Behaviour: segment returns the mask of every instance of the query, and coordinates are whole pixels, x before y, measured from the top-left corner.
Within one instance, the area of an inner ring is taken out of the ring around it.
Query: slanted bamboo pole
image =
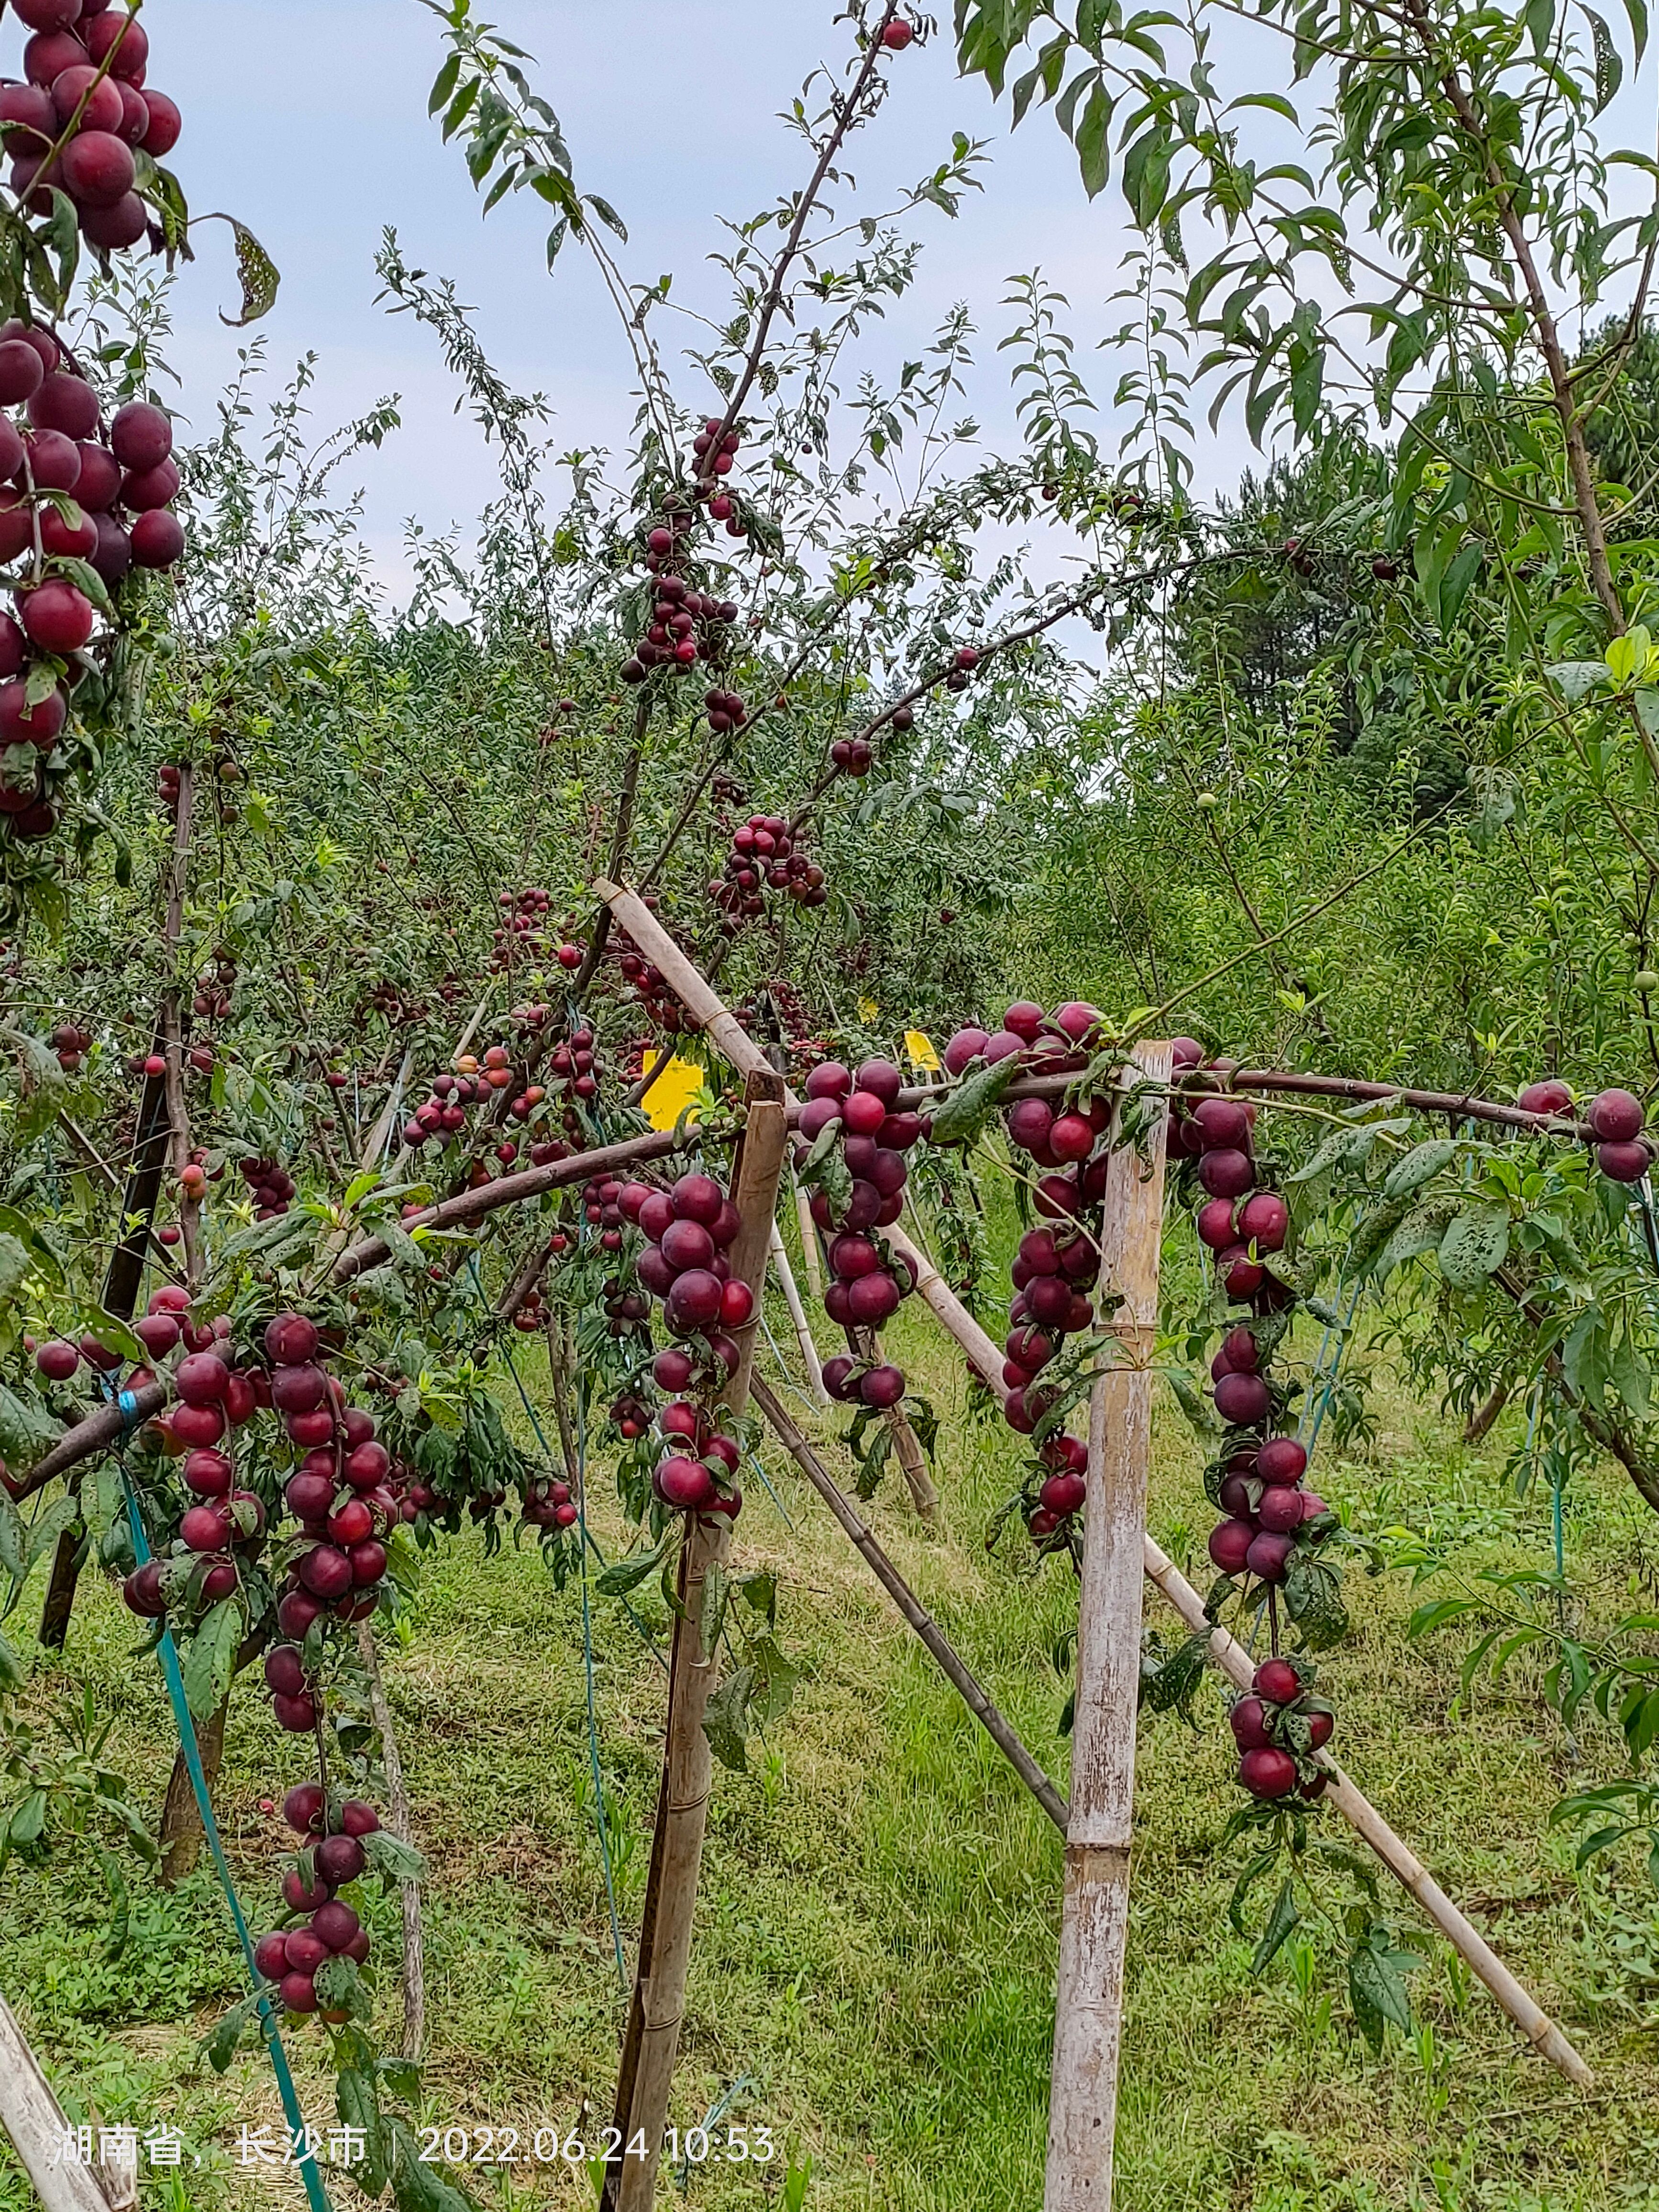
[[[9,2007],[0,1998],[0,2119],[46,2212],[125,2212],[137,2203],[136,2137],[130,2155],[124,2153],[115,2165],[98,2163],[95,2152],[102,2148],[94,2131],[94,2160],[89,2162],[72,2154],[81,2148],[45,2074]]]
[[[774,1221],[770,1245],[771,1261],[787,1304],[816,1401],[822,1408],[831,1402],[823,1383],[822,1364],[780,1230]]]
[[[808,1286],[814,1301],[822,1304],[824,1286],[817,1239],[816,1225],[812,1219],[808,1194],[795,1179],[792,1170],[793,1192]]]
[[[387,1782],[388,1824],[398,1840],[412,1847],[414,1839],[407,1788],[393,1720],[371,1624],[366,1620],[357,1624],[358,1654],[368,1679],[371,1711],[380,1738],[381,1765]],[[409,1880],[399,1883],[404,1948],[403,1971],[404,2028],[402,2049],[404,2058],[420,2060],[425,2047],[425,1990],[423,1930],[418,1881]]]
[[[1103,1305],[1115,1294],[1121,1303],[1101,1330],[1116,1339],[1119,1357],[1096,1379],[1091,1396],[1088,1485],[1080,1590],[1071,1788],[1043,2212],[1109,2212],[1127,1931],[1139,1668],[1145,1520],[1164,1182],[1163,1117],[1148,1134],[1146,1159],[1121,1139],[1109,1158],[1104,1201],[1100,1291]],[[1172,1060],[1169,1044],[1145,1044],[1131,1065],[1143,1079],[1167,1081]]]
[[[681,1553],[663,1770],[635,1980],[619,2073],[615,2126],[621,2142],[601,2198],[606,2212],[652,2212],[684,2001],[696,1893],[712,1781],[712,1753],[702,1723],[718,1675],[718,1650],[705,1650],[704,1609],[708,1578],[728,1557],[732,1522],[725,1513],[687,1519]],[[721,1401],[738,1414],[748,1403],[756,1336],[787,1138],[785,1085],[768,1066],[747,1076],[745,1128],[734,1172],[734,1199],[742,1223],[729,1254],[731,1279],[746,1283],[755,1297],[755,1318],[735,1335],[740,1358]]]
[[[1328,1753],[1317,1756],[1333,1779],[1322,1802],[1340,1812],[1497,2000],[1528,2045],[1577,2087],[1587,2089],[1594,2086],[1594,2075],[1575,2048],[1406,1844]],[[1225,1629],[1206,1621],[1203,1599],[1150,1537],[1146,1540],[1146,1575],[1195,1634],[1210,1631],[1209,1657],[1239,1690],[1249,1689],[1257,1662]]]
[[[927,1610],[769,1387],[757,1379],[751,1384],[752,1397],[775,1432],[866,1560],[902,1614],[1058,1830],[1065,1833],[1068,1812],[1066,1802]]]

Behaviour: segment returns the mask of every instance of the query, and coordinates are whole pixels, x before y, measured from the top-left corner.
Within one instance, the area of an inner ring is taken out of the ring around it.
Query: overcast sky
[[[544,271],[544,206],[520,195],[483,221],[462,158],[426,117],[427,93],[444,52],[440,23],[416,0],[153,0],[151,81],[181,101],[186,131],[174,160],[196,211],[234,211],[260,236],[283,272],[282,300],[262,329],[278,368],[310,349],[320,356],[315,415],[323,428],[396,391],[407,427],[356,471],[367,494],[368,529],[384,572],[395,580],[404,518],[436,530],[471,520],[495,484],[488,453],[463,417],[428,332],[375,307],[373,256],[385,225],[395,224],[410,263],[456,279],[491,356],[513,383],[548,394],[560,447],[623,444],[632,415],[630,362],[585,256],[568,248],[551,279]],[[776,118],[817,61],[845,62],[850,40],[830,0],[475,0],[536,58],[535,79],[562,119],[580,186],[607,198],[629,223],[628,274],[647,282],[671,269],[683,289],[708,284],[705,257],[721,244],[717,217],[752,213],[801,178],[800,144]],[[853,168],[870,196],[911,184],[947,156],[953,130],[992,142],[985,188],[956,223],[928,212],[921,283],[873,346],[884,369],[915,353],[952,302],[968,301],[986,369],[975,398],[989,440],[1010,441],[1012,419],[994,346],[1010,325],[1001,301],[1010,274],[1038,266],[1072,301],[1079,330],[1090,344],[1122,316],[1109,302],[1127,242],[1114,191],[1088,204],[1069,147],[1041,112],[1012,137],[981,82],[958,81],[946,36],[892,61],[893,97],[877,125],[854,143]],[[184,407],[203,430],[245,337],[216,319],[238,297],[228,231],[211,225],[175,294],[174,362],[185,379]],[[1622,94],[1609,124],[1651,145],[1652,80]],[[1206,461],[1206,473],[1224,481],[1252,459],[1242,434],[1229,432]],[[1284,76],[1282,47],[1262,33],[1241,28],[1236,38],[1264,41],[1255,81],[1271,86]],[[1117,365],[1085,348],[1079,362],[1104,406]],[[694,397],[699,373],[688,368],[680,388]]]

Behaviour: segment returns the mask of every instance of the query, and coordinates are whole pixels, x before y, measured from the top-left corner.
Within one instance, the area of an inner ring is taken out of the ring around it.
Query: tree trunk
[[[1478,1444],[1486,1437],[1506,1407],[1510,1394],[1508,1382],[1499,1380],[1483,1403],[1469,1413],[1463,1430],[1463,1441],[1467,1446]]]
[[[174,1760],[164,1802],[159,1838],[161,1850],[161,1884],[170,1889],[194,1871],[204,1837],[182,1747]],[[222,1766],[229,1700],[228,1695],[198,1732],[198,1743],[204,1777],[210,1799]]]

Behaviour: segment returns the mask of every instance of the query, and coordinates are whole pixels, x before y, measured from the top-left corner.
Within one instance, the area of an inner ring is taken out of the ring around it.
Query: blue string
[[[222,1848],[171,1629],[164,1626],[157,1650],[201,1822],[253,1985],[257,1989],[261,1982],[253,1945]],[[333,2212],[309,2146],[301,2108],[269,1997],[260,1996],[257,2008],[312,2212]],[[140,1567],[152,1559],[138,1498],[125,1462],[121,1472],[134,1554]]]

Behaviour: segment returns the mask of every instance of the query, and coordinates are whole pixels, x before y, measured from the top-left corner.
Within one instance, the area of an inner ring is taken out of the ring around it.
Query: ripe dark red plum
[[[299,1650],[293,1645],[278,1645],[267,1654],[264,1667],[264,1679],[269,1688],[285,1696],[295,1698],[305,1693],[308,1687]]]
[[[1249,1150],[1252,1132],[1249,1118],[1243,1106],[1236,1100],[1214,1097],[1203,1099],[1191,1111],[1190,1124],[1197,1134],[1203,1150]]]
[[[1210,1249],[1221,1253],[1237,1244],[1238,1239],[1234,1224],[1235,1200],[1218,1197],[1201,1208],[1197,1217],[1197,1230],[1201,1242]]]
[[[196,1495],[207,1498],[228,1496],[233,1484],[234,1472],[230,1460],[222,1453],[211,1449],[198,1449],[188,1453],[181,1470],[186,1485]]]
[[[146,88],[142,96],[148,113],[148,126],[138,143],[155,159],[162,160],[178,143],[183,127],[181,111],[169,96]]]
[[[390,1455],[383,1445],[372,1440],[358,1445],[346,1455],[343,1469],[347,1481],[359,1492],[372,1490],[385,1481],[390,1474],[392,1466]]]
[[[680,1177],[670,1192],[674,1217],[681,1221],[698,1224],[711,1231],[720,1218],[726,1198],[718,1183],[708,1176],[693,1174]]]
[[[168,1417],[168,1424],[174,1436],[188,1448],[208,1447],[217,1443],[225,1432],[225,1417],[221,1405],[183,1405],[174,1407]]]
[[[1626,1184],[1638,1183],[1651,1166],[1651,1155],[1646,1144],[1639,1142],[1601,1144],[1596,1149],[1597,1165],[1602,1174],[1613,1182]]]
[[[1041,1487],[1039,1497],[1042,1508],[1060,1520],[1082,1510],[1086,1498],[1086,1484],[1082,1476],[1070,1473],[1061,1473],[1048,1476]]]
[[[353,1545],[348,1555],[354,1587],[362,1589],[377,1583],[385,1577],[389,1562],[386,1547],[377,1540],[371,1538]]]
[[[64,32],[78,21],[82,13],[82,0],[14,0],[14,11],[23,24],[33,32]]]
[[[1230,1148],[1206,1152],[1199,1162],[1198,1176],[1202,1188],[1213,1199],[1237,1200],[1252,1189],[1255,1181],[1255,1165],[1247,1152]]]
[[[808,1100],[830,1099],[839,1100],[846,1097],[853,1086],[852,1073],[842,1063],[826,1060],[813,1068],[807,1077],[805,1088]]]
[[[881,1100],[886,1111],[890,1112],[896,1105],[903,1086],[902,1073],[897,1066],[886,1060],[877,1058],[862,1062],[855,1073],[854,1085],[857,1093],[874,1095]]]
[[[349,1559],[345,1553],[331,1545],[319,1544],[304,1554],[298,1563],[298,1575],[305,1588],[313,1595],[327,1603],[338,1600],[352,1587],[353,1578]]]
[[[177,495],[181,483],[175,462],[167,459],[146,471],[128,471],[122,479],[121,497],[123,503],[138,513],[167,507]]]
[[[277,1617],[279,1628],[283,1637],[297,1641],[302,1639],[324,1611],[323,1606],[306,1590],[289,1591],[279,1602]]]
[[[915,33],[912,25],[902,20],[895,20],[885,27],[882,33],[882,43],[889,51],[903,52],[914,40]]]
[[[303,1836],[321,1832],[325,1795],[318,1783],[306,1783],[291,1789],[284,1797],[282,1809],[283,1820],[295,1833]]]
[[[723,1287],[719,1278],[708,1270],[692,1269],[679,1276],[673,1283],[664,1305],[668,1326],[675,1334],[684,1336],[714,1327],[720,1319]]]
[[[88,54],[94,63],[101,64],[109,58],[111,76],[142,86],[149,52],[149,40],[143,25],[125,14],[113,10],[96,15],[82,25]]]
[[[842,1354],[823,1363],[822,1373],[825,1389],[832,1398],[841,1402],[846,1402],[854,1393],[850,1388],[857,1370],[857,1361]]]
[[[286,1937],[286,1949],[289,1966],[295,1973],[312,1976],[326,1960],[329,1954],[326,1943],[308,1927],[291,1930]]]
[[[658,1387],[666,1391],[681,1391],[690,1383],[694,1369],[690,1356],[679,1349],[671,1347],[658,1354],[653,1364],[653,1375]]]
[[[50,1381],[66,1382],[76,1374],[81,1363],[78,1347],[66,1340],[54,1340],[41,1346],[36,1354],[36,1364],[40,1372]]]
[[[1231,1706],[1229,1717],[1235,1741],[1241,1753],[1262,1747],[1267,1744],[1263,1703],[1258,1696],[1242,1697]]]
[[[283,1887],[283,1899],[291,1911],[310,1912],[319,1909],[331,1900],[332,1891],[326,1883],[318,1881],[307,1883],[296,1869],[289,1871],[284,1878]]]
[[[1517,1103],[1523,1110],[1540,1114],[1559,1115],[1570,1113],[1573,1107],[1573,1095],[1569,1086],[1558,1079],[1551,1079],[1534,1083],[1522,1091]]]
[[[307,1413],[322,1407],[327,1396],[327,1377],[321,1369],[314,1365],[289,1365],[280,1367],[273,1375],[271,1383],[272,1405],[283,1414]]]
[[[1068,1112],[1054,1121],[1048,1137],[1049,1147],[1055,1158],[1063,1163],[1074,1163],[1087,1159],[1096,1146],[1097,1133],[1090,1121],[1083,1115]]]
[[[0,141],[14,154],[44,151],[58,137],[58,118],[52,94],[46,88],[31,83],[0,86]],[[6,399],[5,404],[17,404],[16,400]],[[18,397],[27,398],[27,390]]]
[[[1248,1751],[1239,1763],[1238,1781],[1252,1795],[1261,1799],[1276,1799],[1289,1795],[1297,1786],[1298,1776],[1295,1760],[1288,1753],[1271,1745]]]
[[[0,404],[9,406],[24,404],[40,386],[45,375],[39,353],[22,341],[15,339],[0,343]],[[5,473],[15,474],[21,461]]]
[[[110,210],[131,196],[137,176],[133,150],[115,130],[83,130],[70,140],[60,157],[64,188],[77,203],[88,210]],[[89,429],[71,434],[83,436],[90,434]]]
[[[329,1515],[327,1524],[328,1534],[331,1543],[347,1549],[363,1541],[372,1534],[374,1524],[371,1510],[361,1497],[353,1497]]]
[[[126,530],[106,514],[100,513],[92,515],[97,532],[97,546],[91,557],[92,564],[107,587],[114,591],[131,572],[133,564],[131,539]]]
[[[1273,1534],[1287,1534],[1293,1533],[1301,1524],[1304,1517],[1303,1493],[1293,1486],[1275,1486],[1264,1490],[1257,1511],[1257,1516],[1262,1529]]]
[[[319,2002],[312,1978],[297,1972],[290,1972],[283,1978],[278,1987],[279,2000],[287,2011],[300,2014],[308,2014],[318,2011]]]
[[[1224,1477],[1219,1486],[1218,1501],[1223,1511],[1234,1518],[1247,1518],[1253,1515],[1255,1509],[1249,1478],[1243,1474],[1232,1473]]]
[[[1236,1373],[1255,1373],[1261,1366],[1260,1347],[1254,1332],[1245,1326],[1230,1330],[1220,1348],[1220,1356],[1224,1357],[1230,1369]]]
[[[123,1597],[129,1608],[140,1618],[158,1619],[164,1617],[167,1608],[161,1585],[161,1564],[152,1559],[127,1577],[123,1586]]]
[[[1295,1668],[1285,1659],[1269,1658],[1257,1668],[1251,1686],[1257,1696],[1277,1706],[1293,1704],[1301,1695],[1301,1679]]]
[[[340,1820],[341,1831],[349,1836],[359,1838],[379,1831],[381,1825],[380,1816],[374,1807],[363,1801],[347,1800],[341,1809]]]
[[[1053,1018],[1054,1025],[1073,1043],[1080,1044],[1091,1036],[1099,1027],[1103,1018],[1098,1009],[1087,1002],[1073,1001],[1066,1003],[1057,1009]]]
[[[732,1279],[723,1286],[720,1320],[726,1329],[744,1328],[752,1320],[755,1311],[755,1296],[746,1283]]]
[[[292,1312],[278,1315],[268,1324],[264,1335],[265,1352],[273,1362],[281,1366],[303,1366],[314,1358],[320,1341],[315,1325],[307,1317]]]
[[[956,1032],[948,1042],[942,1055],[943,1066],[951,1075],[961,1075],[976,1057],[982,1054],[989,1040],[988,1033],[981,1030],[969,1027]]]
[[[1306,1714],[1313,1749],[1321,1749],[1330,1741],[1334,1731],[1334,1715],[1323,1708],[1315,1708]]]
[[[1259,1192],[1245,1202],[1238,1216],[1238,1231],[1241,1240],[1264,1253],[1281,1250],[1289,1232],[1289,1210],[1282,1198],[1273,1193]]]
[[[211,1352],[193,1353],[182,1361],[175,1372],[174,1382],[179,1397],[186,1405],[201,1406],[222,1402],[229,1382],[229,1371],[222,1360]]]
[[[711,1267],[714,1255],[714,1244],[708,1229],[696,1219],[676,1219],[663,1234],[660,1248],[665,1259],[677,1273]]]
[[[1263,1443],[1257,1456],[1257,1471],[1264,1483],[1270,1485],[1292,1485],[1299,1482],[1307,1468],[1308,1455],[1304,1446],[1295,1437],[1276,1437]]]
[[[1021,1053],[1026,1049],[1026,1041],[1011,1030],[1002,1030],[991,1035],[981,1048],[981,1055],[988,1066]]]
[[[286,1732],[302,1735],[310,1733],[315,1727],[318,1717],[317,1706],[310,1697],[292,1698],[276,1692],[272,1698],[272,1713],[277,1725]]]
[[[90,601],[73,586],[59,579],[51,579],[21,595],[19,601],[20,618],[27,635],[44,651],[63,658],[79,651],[90,639],[94,625],[94,613]]]
[[[184,556],[186,542],[184,528],[177,517],[161,507],[138,514],[128,538],[131,561],[140,568],[160,572],[173,568]]]
[[[264,1936],[255,1948],[255,1967],[261,1978],[267,1981],[280,1981],[287,1972],[285,1936],[281,1931]]]
[[[58,431],[32,428],[24,439],[29,472],[37,489],[72,492],[78,488],[81,461],[78,444]]]
[[[99,549],[100,535],[95,520],[76,507],[73,521],[66,518],[56,507],[43,507],[39,518],[42,550],[48,558],[70,558],[90,560]]]
[[[848,1305],[855,1327],[877,1327],[896,1312],[901,1298],[897,1284],[884,1272],[862,1276],[848,1287]]]
[[[841,1119],[840,1100],[821,1097],[810,1100],[801,1108],[799,1121],[799,1132],[803,1139],[809,1143],[815,1141],[825,1127]]]
[[[210,1553],[222,1549],[230,1539],[230,1524],[227,1515],[220,1506],[203,1504],[188,1509],[179,1523],[179,1535],[190,1550],[200,1553]]]
[[[888,1103],[872,1091],[854,1091],[846,1098],[842,1109],[842,1121],[848,1133],[854,1136],[873,1138],[887,1117]]]
[[[336,1888],[356,1879],[362,1875],[367,1862],[362,1845],[354,1837],[344,1835],[334,1835],[327,1838],[316,1848],[315,1864],[319,1875]]]
[[[677,1510],[696,1512],[708,1511],[716,1495],[713,1475],[701,1461],[677,1455],[663,1462],[655,1472],[655,1486],[663,1501]]]
[[[143,202],[136,192],[129,194],[109,208],[82,205],[80,214],[80,227],[83,235],[93,244],[108,252],[123,251],[139,243],[149,232],[149,218]]]
[[[301,1473],[292,1477],[285,1487],[284,1498],[289,1509],[302,1522],[321,1522],[331,1511],[336,1486],[331,1475]]]
[[[89,62],[64,71],[49,89],[58,125],[67,125],[79,115],[78,128],[85,131],[122,133],[127,112],[121,87],[108,78],[101,78]]]
[[[1028,1310],[1033,1321],[1042,1327],[1064,1331],[1069,1321],[1073,1294],[1070,1285],[1060,1276],[1039,1276],[1033,1279],[1025,1292]]]
[[[872,1368],[863,1378],[860,1386],[860,1395],[866,1405],[879,1410],[885,1410],[897,1406],[905,1395],[906,1378],[902,1371],[896,1366],[889,1364]]]
[[[1283,1579],[1293,1545],[1293,1540],[1290,1536],[1264,1532],[1255,1536],[1249,1549],[1246,1563],[1251,1573],[1266,1582],[1275,1583]]]
[[[641,1254],[636,1263],[636,1272],[640,1280],[648,1292],[656,1297],[665,1297],[675,1280],[675,1272],[659,1248],[652,1246]]]
[[[33,84],[46,88],[66,70],[86,64],[89,58],[88,49],[79,39],[68,31],[39,33],[28,40],[24,48],[23,63],[26,77]]]
[[[1228,1373],[1215,1385],[1214,1398],[1218,1412],[1229,1425],[1247,1427],[1257,1426],[1267,1419],[1272,1403],[1267,1384],[1257,1375]]]
[[[342,1900],[333,1899],[318,1908],[312,1918],[312,1931],[331,1953],[342,1953],[358,1934],[361,1923],[355,1910]]]
[[[1236,1246],[1218,1256],[1217,1267],[1231,1299],[1237,1301],[1250,1297],[1260,1291],[1266,1278],[1266,1270],[1259,1262],[1250,1258],[1244,1247]]]
[[[1015,1002],[1007,1010],[1003,1018],[1002,1030],[1017,1036],[1024,1046],[1034,1043],[1042,1030],[1045,1018],[1043,1009],[1032,1002]]]
[[[1231,1576],[1244,1571],[1251,1545],[1256,1540],[1257,1532],[1253,1522],[1231,1519],[1219,1523],[1209,1538],[1208,1551],[1212,1562],[1221,1572]]]
[[[1587,1122],[1597,1139],[1603,1145],[1620,1145],[1632,1142],[1640,1135],[1644,1125],[1645,1110],[1642,1102],[1628,1091],[1610,1088],[1591,1101],[1586,1115]]]

